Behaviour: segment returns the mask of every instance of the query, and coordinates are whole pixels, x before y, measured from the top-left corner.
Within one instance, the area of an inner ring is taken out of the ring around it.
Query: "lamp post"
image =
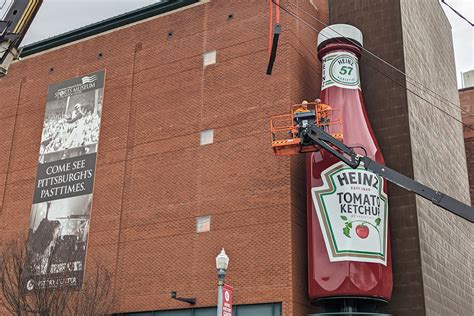
[[[229,258],[226,254],[224,249],[223,247],[221,251],[216,258],[216,266],[218,278],[218,297],[217,312],[217,316],[222,316],[223,295],[222,291],[223,292],[224,281],[227,269],[228,268]]]

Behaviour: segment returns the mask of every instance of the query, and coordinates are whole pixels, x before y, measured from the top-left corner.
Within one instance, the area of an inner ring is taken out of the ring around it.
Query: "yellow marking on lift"
[[[36,7],[39,0],[30,0],[28,4],[24,13],[13,31],[13,33],[17,33],[15,34],[21,33],[25,25],[25,24],[29,19],[29,18]]]

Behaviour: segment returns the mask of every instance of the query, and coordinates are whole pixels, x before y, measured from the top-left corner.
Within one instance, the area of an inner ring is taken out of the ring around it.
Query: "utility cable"
[[[422,84],[418,82],[414,79],[409,77],[407,74],[391,64],[362,46],[358,43],[346,37],[335,30],[329,25],[312,15],[303,10],[300,10],[304,13],[314,19],[321,24],[330,29],[334,32],[339,35],[343,38],[352,43],[362,50],[362,51],[367,53],[371,56],[375,58],[406,77],[406,81],[421,90],[424,89],[430,92],[437,97],[442,99],[446,102],[450,104],[457,109],[461,110],[464,113],[469,115],[466,116],[474,116],[474,113],[468,111],[464,109],[460,106],[447,99],[443,96],[430,89]],[[301,22],[303,20],[293,12],[293,16],[300,19]],[[282,7],[285,12],[290,13],[290,12]],[[298,10],[300,9],[297,5],[296,8]],[[293,5],[289,4],[290,8]],[[307,22],[306,25],[310,26]],[[317,30],[318,32],[321,30]],[[415,85],[418,84],[419,86]]]
[[[471,22],[465,17],[456,10],[453,8],[443,0],[441,0],[441,4],[442,3],[448,7],[461,18],[471,25],[472,26],[474,26],[474,23]]]
[[[447,115],[451,118],[460,123],[465,127],[469,129],[474,130],[474,128],[458,119],[447,112],[443,109],[435,105],[431,102],[410,89],[402,85],[393,79],[385,73],[377,69],[373,66],[370,67],[379,72],[395,83],[399,85],[408,91],[426,102],[443,113]],[[364,51],[368,52],[368,53],[389,66],[391,68],[395,70],[403,75],[407,78],[409,77],[406,74],[397,68],[368,50],[363,48],[359,44],[354,41],[343,36],[343,35],[329,27],[329,26],[315,17],[314,17],[317,21],[329,28],[339,35],[352,43]],[[292,11],[288,10],[285,6],[279,5],[281,9],[316,32],[318,34],[321,30],[317,29],[311,25],[305,20]],[[456,107],[456,109],[460,110],[470,115],[474,115],[474,113],[465,110],[456,104],[440,96],[433,92],[435,94]],[[407,80],[408,83],[412,83]],[[428,90],[430,89],[424,87]]]
[[[401,83],[394,79],[390,76],[384,72],[378,69],[373,65],[372,66],[369,62],[368,64],[366,59],[366,65],[367,65],[393,82],[397,85],[405,89],[409,92],[416,96],[435,108],[436,109],[448,116],[454,120],[462,124],[464,127],[474,131],[474,127],[463,122],[457,118],[455,117],[445,110],[435,105],[431,102],[417,93],[406,87]]]
[[[442,95],[436,92],[425,86],[421,83],[410,77],[404,72],[382,58],[373,53],[369,50],[365,48],[358,43],[344,36],[334,29],[329,25],[325,23],[316,17],[303,10],[300,10],[304,13],[314,19],[321,24],[330,29],[348,41],[349,41],[355,45],[359,48],[364,52],[368,53],[370,56],[375,58],[396,71],[405,76],[407,82],[412,85],[421,90],[425,89],[433,95],[434,95],[448,103],[468,116],[474,116],[474,113],[462,108],[461,106],[449,100]],[[290,8],[293,5],[289,4]],[[369,56],[365,55],[366,59]],[[300,9],[297,5],[296,8]]]
[[[368,53],[368,54],[401,74],[406,77],[406,81],[411,84],[415,86],[419,89],[424,89],[430,92],[437,97],[442,99],[446,102],[450,104],[457,109],[461,111],[469,116],[474,116],[474,113],[468,111],[437,93],[420,83],[410,77],[404,72],[370,51],[362,46],[358,43],[346,37],[335,30],[329,25],[312,15],[303,10],[300,10],[300,7],[296,6],[297,10],[301,11],[315,20],[326,27],[330,29],[335,33],[339,35],[356,46],[364,52]],[[283,10],[309,27],[319,33],[321,31],[316,29],[296,14],[280,4],[276,4],[274,0],[271,1],[279,6]],[[289,6],[293,6],[290,3]],[[418,84],[419,86],[415,85]]]

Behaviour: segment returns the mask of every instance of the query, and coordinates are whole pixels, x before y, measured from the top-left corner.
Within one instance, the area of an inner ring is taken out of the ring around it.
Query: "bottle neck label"
[[[333,52],[335,53],[330,53],[324,56],[322,62],[322,90],[335,86],[347,89],[361,89],[360,84],[358,60],[356,56],[349,52]]]
[[[322,186],[312,188],[312,199],[325,243],[328,256],[331,262],[344,261],[351,261],[377,263],[387,266],[387,243],[388,207],[387,196],[384,191],[385,181],[379,176],[366,170],[361,166],[354,170],[342,162],[338,162],[321,172]]]

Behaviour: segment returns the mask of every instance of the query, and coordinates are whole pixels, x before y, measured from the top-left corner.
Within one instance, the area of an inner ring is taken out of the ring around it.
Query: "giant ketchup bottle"
[[[392,274],[390,242],[388,224],[388,207],[386,181],[361,167],[353,169],[341,162],[327,151],[322,150],[307,155],[308,225],[308,271],[309,293],[311,300],[324,304],[330,302],[354,306],[353,311],[363,311],[366,302],[390,301],[392,287]],[[364,105],[360,83],[358,60],[361,52],[362,32],[351,25],[337,24],[323,29],[318,36],[318,56],[322,63],[322,89],[320,97],[323,103],[333,108],[329,116],[331,123],[326,129],[331,134],[342,133],[343,142],[360,154],[364,154],[377,161],[383,163],[383,158],[368,120]]]

